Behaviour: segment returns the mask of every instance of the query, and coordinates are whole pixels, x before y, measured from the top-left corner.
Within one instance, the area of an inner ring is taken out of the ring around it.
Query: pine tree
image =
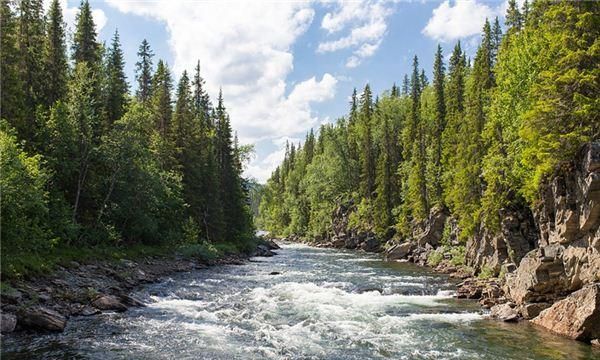
[[[154,55],[147,40],[145,38],[141,44],[137,53],[139,60],[136,64],[136,80],[138,83],[138,88],[136,93],[138,100],[145,103],[149,100],[152,92],[153,81],[152,68],[152,59]]]
[[[8,120],[9,124],[16,129],[21,139],[24,139],[24,135],[28,126],[25,121],[24,116],[25,105],[23,102],[23,83],[20,75],[19,52],[17,34],[17,20],[11,8],[13,5],[10,0],[0,0],[0,44],[1,48],[0,55],[0,82],[1,86],[0,97],[1,118]]]
[[[200,62],[198,61],[195,71],[194,77],[192,83],[193,87],[193,95],[194,111],[196,115],[202,119],[202,125],[207,128],[210,124],[210,111],[212,106],[210,102],[210,98],[208,94],[205,90],[205,82],[200,73]]]
[[[407,74],[406,73],[403,79],[401,94],[404,96],[408,96],[408,95],[410,92],[410,82],[409,78]]]
[[[187,71],[184,71],[177,86],[176,100],[175,109],[173,115],[173,129],[172,133],[177,157],[178,155],[179,167],[184,166],[183,151],[189,138],[190,138],[194,129],[193,118],[193,107],[190,83]]]
[[[76,18],[76,27],[72,47],[72,56],[76,64],[86,61],[93,71],[100,63],[100,46],[95,38],[97,38],[94,21],[89,3],[87,0],[83,0],[80,5],[79,12]]]
[[[44,73],[48,78],[44,83],[45,87],[44,98],[44,105],[48,107],[52,106],[56,101],[63,98],[66,94],[67,90],[68,68],[68,62],[66,50],[65,29],[65,25],[59,0],[53,0],[50,6],[46,28],[45,48],[44,57]]]
[[[152,92],[151,103],[152,112],[155,120],[155,126],[164,139],[169,138],[172,114],[172,101],[171,97],[172,87],[173,86],[170,72],[168,66],[161,60],[158,61],[156,72],[152,80],[152,88],[155,90]]]
[[[373,114],[373,103],[371,90],[368,83],[360,97],[359,110],[359,122],[358,133],[360,145],[359,147],[360,173],[360,187],[362,196],[370,200],[375,184],[375,158],[372,135],[372,125],[371,121]]]
[[[439,44],[435,55],[433,72],[434,76],[433,83],[435,98],[435,120],[433,128],[433,144],[434,148],[433,153],[433,182],[432,186],[434,202],[442,203],[442,176],[443,172],[442,167],[442,137],[446,124],[446,103],[444,91],[445,85],[445,66],[443,60],[443,55],[441,46]]]
[[[19,33],[18,40],[21,78],[24,91],[24,113],[26,117],[26,127],[21,129],[21,134],[30,146],[36,142],[35,136],[39,131],[35,113],[37,106],[43,102],[44,86],[45,78],[43,62],[45,33],[44,32],[45,25],[44,23],[43,4],[42,0],[22,0],[19,5],[20,14],[19,19]]]
[[[508,6],[505,21],[506,26],[507,26],[509,31],[512,30],[517,31],[521,29],[522,25],[522,16],[518,8],[516,0],[508,0]]]
[[[121,118],[126,111],[128,91],[128,86],[124,70],[124,61],[120,43],[118,31],[116,30],[113,37],[111,47],[108,52],[108,56],[106,66],[107,79],[106,100],[106,112],[109,123],[110,124]]]
[[[498,53],[502,39],[502,31],[499,22],[499,21],[497,16],[494,21],[494,24],[492,29],[491,40],[491,54],[492,62],[493,66],[495,64],[497,59]]]

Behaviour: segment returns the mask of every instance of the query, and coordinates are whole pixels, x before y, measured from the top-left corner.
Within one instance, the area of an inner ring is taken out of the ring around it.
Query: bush
[[[427,264],[432,267],[434,267],[440,264],[443,259],[443,247],[441,247],[429,253],[427,259]]]
[[[484,265],[481,269],[480,273],[478,274],[478,278],[483,279],[488,279],[494,277],[495,273],[494,269],[486,265]]]

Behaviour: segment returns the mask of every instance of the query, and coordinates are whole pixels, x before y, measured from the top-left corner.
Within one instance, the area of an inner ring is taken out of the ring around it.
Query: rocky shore
[[[93,316],[104,311],[122,312],[131,307],[145,306],[143,302],[132,294],[138,286],[158,281],[172,274],[206,268],[210,266],[230,264],[242,264],[251,256],[272,256],[276,254],[271,250],[280,248],[274,242],[265,242],[258,245],[255,251],[251,254],[228,255],[214,261],[206,261],[178,256],[149,257],[133,261],[125,259],[115,262],[101,261],[85,264],[74,262],[47,275],[28,280],[14,281],[9,285],[5,285],[1,294],[1,332],[26,331],[38,332],[63,331],[69,318],[75,316]]]
[[[600,345],[600,142],[594,142],[584,146],[573,161],[561,164],[540,188],[539,201],[535,207],[502,209],[500,231],[491,231],[483,224],[463,246],[458,242],[456,221],[446,209],[433,208],[426,222],[415,226],[412,237],[398,238],[392,234],[385,240],[376,239],[375,233],[348,228],[348,219],[357,206],[351,201],[340,205],[333,213],[332,233],[309,243],[316,246],[352,249],[383,253],[388,261],[406,261],[428,267],[462,280],[457,286],[457,298],[477,299],[483,307],[489,308],[492,317],[504,321],[527,321],[561,335],[595,345]],[[300,237],[292,236],[286,240],[303,241]]]

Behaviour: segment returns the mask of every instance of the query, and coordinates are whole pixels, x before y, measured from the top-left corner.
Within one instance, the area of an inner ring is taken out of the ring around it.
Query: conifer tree
[[[113,37],[106,64],[107,81],[106,98],[106,112],[108,120],[110,124],[121,118],[126,111],[127,102],[128,86],[124,70],[124,61],[119,38],[118,30],[116,30]]]
[[[149,100],[152,92],[153,81],[152,68],[152,59],[154,55],[147,40],[145,38],[141,44],[137,53],[139,60],[136,64],[136,80],[138,83],[138,88],[136,93],[138,100],[145,103]]]
[[[44,81],[45,88],[44,97],[44,105],[48,107],[52,106],[56,101],[63,98],[67,91],[68,65],[67,52],[65,34],[65,25],[59,0],[53,0],[50,6],[46,28],[45,48],[44,57],[44,72],[47,77],[47,81]]]
[[[517,31],[521,29],[522,23],[522,16],[519,10],[516,0],[508,0],[508,6],[505,21],[505,23],[509,30]]]
[[[97,36],[91,9],[88,0],[83,0],[81,3],[78,14],[76,18],[76,27],[73,40],[72,51],[73,59],[77,65],[82,62],[87,62],[90,68],[95,71],[97,66],[100,64],[100,46],[96,40]]]
[[[433,75],[434,73],[433,83],[435,98],[435,114],[433,130],[433,167],[432,171],[433,175],[433,181],[432,188],[434,201],[438,203],[442,203],[442,144],[443,146],[442,137],[446,124],[446,103],[444,91],[445,85],[445,66],[443,60],[443,55],[441,46],[439,44],[435,55]]]
[[[360,151],[359,155],[360,163],[360,185],[362,197],[369,199],[374,190],[375,180],[375,160],[372,135],[372,127],[371,120],[373,113],[373,103],[371,90],[368,83],[360,97],[359,112],[359,125],[358,129],[360,145],[359,147]]]
[[[20,73],[20,55],[18,45],[18,26],[16,17],[12,10],[12,1],[8,0],[0,0],[0,14],[1,18],[0,27],[0,45],[2,50],[0,52],[0,82],[2,89],[0,96],[1,118],[8,120],[9,124],[16,129],[21,139],[25,133],[27,125],[24,120],[23,85]]]
[[[164,139],[165,138],[169,137],[172,114],[172,103],[171,94],[173,85],[171,75],[168,66],[161,60],[159,60],[156,71],[152,80],[152,88],[155,90],[152,92],[151,103],[152,112],[155,120],[155,126]]]

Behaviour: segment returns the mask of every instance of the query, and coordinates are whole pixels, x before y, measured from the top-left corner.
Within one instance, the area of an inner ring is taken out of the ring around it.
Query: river
[[[452,294],[454,285],[448,278],[411,264],[383,262],[377,255],[330,249],[320,249],[297,244],[285,244],[275,257],[254,259],[243,265],[220,266],[188,273],[180,273],[161,282],[142,288],[135,294],[149,303],[146,308],[131,309],[124,313],[105,313],[99,316],[71,318],[64,333],[33,337],[21,334],[2,336],[2,359],[310,359],[599,359],[600,352],[589,346],[553,335],[527,324],[506,324],[486,319],[485,314],[475,302],[453,299]]]

